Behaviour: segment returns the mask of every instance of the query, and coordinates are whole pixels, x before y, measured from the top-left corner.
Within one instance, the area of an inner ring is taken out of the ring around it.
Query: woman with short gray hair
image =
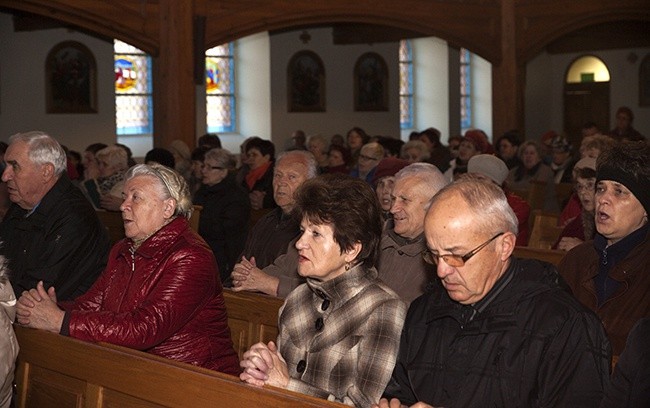
[[[33,290],[23,292],[17,307],[18,322],[26,326],[58,333],[86,341],[110,343],[128,347],[171,359],[234,375],[239,374],[238,359],[232,345],[221,284],[217,279],[216,263],[212,252],[204,240],[191,229],[188,223],[191,210],[188,187],[184,179],[172,169],[156,164],[149,165],[139,164],[127,171],[123,192],[124,199],[121,208],[126,238],[115,244],[109,255],[106,269],[90,289],[61,310],[57,305],[54,286],[46,291],[41,280]]]

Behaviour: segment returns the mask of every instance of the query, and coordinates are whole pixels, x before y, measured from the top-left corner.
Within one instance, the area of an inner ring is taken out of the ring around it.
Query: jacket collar
[[[553,286],[557,286],[557,272],[552,268],[545,267],[543,263],[535,261],[524,261],[511,257],[509,266],[485,297],[473,305],[463,305],[451,299],[438,279],[431,298],[431,302],[427,316],[427,323],[446,317],[452,317],[462,325],[466,324],[474,320],[481,320],[488,317],[492,321],[502,319],[507,323],[514,310],[513,306],[522,299],[549,290]]]
[[[153,258],[159,253],[167,250],[178,238],[180,233],[190,227],[188,221],[185,217],[177,216],[176,218],[156,232],[142,243],[137,249],[135,253],[146,258]],[[126,239],[126,243],[121,250],[120,254],[127,256],[132,246],[132,242],[130,239]]]
[[[328,281],[322,281],[312,278],[307,278],[306,283],[313,293],[320,298],[329,300],[334,307],[344,303],[366,288],[368,281],[373,280],[377,277],[377,272],[375,268],[366,268],[363,264],[359,264],[337,277]]]
[[[67,190],[73,186],[66,173],[64,171],[57,181],[43,197],[29,217],[36,224],[43,224],[47,219],[53,210],[53,207],[58,204],[60,200],[64,195]],[[13,203],[12,205],[15,209],[11,215],[12,218],[22,218],[31,211],[20,208],[17,204]]]

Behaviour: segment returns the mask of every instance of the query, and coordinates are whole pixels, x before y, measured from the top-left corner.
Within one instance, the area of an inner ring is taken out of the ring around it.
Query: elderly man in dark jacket
[[[404,327],[396,366],[379,407],[416,404],[419,400],[433,406],[462,407],[598,407],[608,380],[610,357],[609,343],[599,319],[572,297],[552,266],[538,261],[511,258],[516,239],[517,220],[500,188],[494,184],[473,180],[461,180],[441,190],[434,198],[425,220],[425,233],[428,249],[427,260],[437,265],[438,280],[432,290],[411,303]]]
[[[424,234],[424,219],[432,197],[448,183],[445,177],[434,165],[427,163],[414,163],[397,172],[395,176],[395,183],[391,195],[392,201],[391,210],[392,218],[387,221],[380,244],[380,256],[377,266],[379,278],[383,281],[405,301],[409,303],[419,296],[423,294],[430,281],[435,277],[435,268],[423,260],[422,253],[427,249]]]
[[[1,179],[7,183],[10,199],[13,203],[0,226],[1,253],[7,257],[11,271],[10,280],[17,297],[24,291],[34,288],[38,281],[43,281],[46,288],[53,286],[57,287],[58,300],[71,300],[88,290],[105,266],[110,243],[106,229],[101,224],[92,206],[77,187],[72,184],[66,173],[66,154],[57,141],[42,132],[29,132],[12,136],[5,157],[6,166]]]

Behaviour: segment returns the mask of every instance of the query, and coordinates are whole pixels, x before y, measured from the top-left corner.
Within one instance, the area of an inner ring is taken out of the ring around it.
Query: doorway
[[[609,72],[603,61],[594,56],[582,56],[571,63],[565,76],[564,91],[564,130],[570,143],[577,148],[582,140],[581,129],[585,123],[592,122],[596,124],[603,134],[609,130],[610,80]]]

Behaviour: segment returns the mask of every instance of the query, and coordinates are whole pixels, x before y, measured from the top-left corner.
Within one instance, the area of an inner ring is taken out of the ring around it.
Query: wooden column
[[[160,0],[160,39],[159,54],[154,60],[153,86],[154,94],[154,147],[166,147],[175,139],[184,140],[192,149],[195,145],[196,129],[196,110],[194,78],[194,63],[193,30],[194,0]]]
[[[492,78],[493,90],[493,140],[495,140],[506,131],[515,129],[524,130],[524,108],[525,66],[522,61],[517,62],[516,43],[516,19],[515,0],[501,0],[501,58],[499,62],[493,65]]]

